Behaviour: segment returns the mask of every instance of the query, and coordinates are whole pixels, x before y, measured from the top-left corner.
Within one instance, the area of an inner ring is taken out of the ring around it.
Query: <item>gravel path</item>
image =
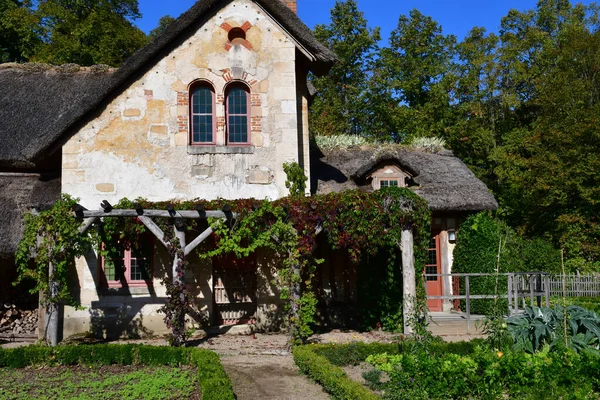
[[[234,390],[238,400],[274,399],[289,400],[303,400],[307,399],[320,400],[325,400],[329,399],[328,395],[324,392],[320,386],[301,374],[295,364],[291,355],[278,356],[274,355],[230,355],[221,357],[222,363],[232,382]]]

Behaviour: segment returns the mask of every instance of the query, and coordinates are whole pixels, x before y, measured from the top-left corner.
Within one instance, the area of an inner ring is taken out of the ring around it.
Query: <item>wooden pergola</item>
[[[173,218],[173,228],[174,234],[178,241],[178,250],[173,258],[172,269],[172,276],[173,284],[183,283],[177,273],[177,265],[213,233],[213,226],[210,226],[186,244],[186,233],[185,228],[187,219],[202,219],[213,218],[223,221],[229,221],[238,217],[238,213],[233,213],[230,206],[226,205],[220,210],[205,210],[202,205],[196,206],[196,210],[176,210],[173,205],[169,205],[166,210],[146,210],[140,205],[136,203],[133,209],[114,209],[108,201],[104,200],[101,204],[101,210],[88,210],[78,204],[74,209],[73,216],[82,220],[82,224],[79,230],[79,234],[85,234],[92,226],[103,218],[136,218],[147,227],[147,228],[164,247],[168,249],[173,246],[165,241],[165,233],[153,220],[153,218]],[[404,333],[412,333],[410,318],[413,313],[416,294],[414,259],[414,239],[411,225],[403,226],[400,246],[402,255]],[[58,307],[54,302],[49,302],[46,308],[46,326],[48,341],[53,346],[58,345]],[[49,281],[50,297],[56,296],[58,292],[58,282]],[[299,283],[292,288],[292,296],[300,298],[300,287]],[[53,265],[49,264],[49,277],[53,276]],[[315,235],[322,231],[322,226],[315,231]],[[297,314],[298,310],[292,307],[292,312]],[[296,273],[300,267],[296,266]]]

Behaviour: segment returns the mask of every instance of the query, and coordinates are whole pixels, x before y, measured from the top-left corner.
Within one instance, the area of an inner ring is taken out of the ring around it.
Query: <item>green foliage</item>
[[[333,135],[329,136],[323,135],[317,135],[313,137],[315,145],[318,149],[325,150],[337,148],[347,148],[351,146],[359,146],[368,143],[366,139],[362,136],[354,135],[339,134],[341,135]]]
[[[174,18],[169,15],[165,15],[159,19],[159,26],[156,28],[150,31],[149,36],[150,40],[162,34],[167,28],[171,23],[175,21],[175,18]]]
[[[574,351],[589,350],[597,350],[600,339],[600,318],[596,313],[577,306],[569,306],[565,309],[558,305],[553,308],[541,308],[533,306],[525,308],[524,314],[512,316],[507,321],[509,331],[512,335],[514,342],[514,349],[519,350],[524,350],[530,353],[536,352],[547,346],[551,349],[561,348],[567,346]]]
[[[562,298],[558,296],[552,296],[550,299],[550,306],[553,307],[557,305],[561,305],[565,307],[572,305],[576,305],[588,310],[600,313],[600,298],[596,297],[570,297]]]
[[[368,254],[362,258],[358,268],[358,292],[359,306],[362,328],[368,330],[378,326],[387,331],[401,332],[403,328],[402,270],[399,251],[393,248],[380,248],[377,254],[373,255]],[[374,265],[381,266],[373,269]]]
[[[382,386],[381,379],[382,375],[382,371],[374,368],[367,371],[363,372],[362,376],[365,380],[368,387],[373,390],[381,390]]]
[[[41,212],[37,215],[29,214],[25,215],[25,230],[23,238],[19,245],[15,258],[18,273],[17,284],[24,280],[34,280],[35,286],[29,291],[33,294],[40,292],[44,294],[45,302],[55,304],[63,302],[74,306],[78,305],[70,293],[68,284],[74,267],[74,259],[84,255],[91,249],[92,239],[88,236],[79,234],[80,222],[72,216],[72,209],[78,200],[64,194],[55,204],[53,208]],[[58,292],[51,296],[49,281],[58,282]],[[49,277],[49,264],[53,265],[53,274]]]
[[[560,272],[561,264],[560,252],[553,247],[550,243],[540,238],[526,239],[518,235],[503,223],[493,218],[487,213],[480,213],[468,217],[461,226],[457,238],[457,243],[454,253],[453,272],[460,273],[497,273],[543,271],[556,273]],[[471,294],[491,295],[496,293],[507,294],[507,278],[499,275],[497,282],[495,276],[488,277],[470,277],[470,284]],[[490,299],[483,300],[472,300],[471,311],[477,314],[490,315],[503,314],[507,308],[506,299],[498,300],[495,308],[495,301]],[[465,293],[465,280],[461,278],[461,295]]]
[[[62,368],[49,368],[35,372],[35,378],[31,379],[32,371],[27,369],[17,369],[2,371],[3,380],[0,386],[0,397],[4,399],[19,400],[37,399],[42,400],[68,400],[72,399],[105,400],[108,392],[113,399],[131,400],[135,399],[154,400],[159,400],[189,398],[199,394],[197,387],[198,381],[191,368],[169,367],[162,366],[129,368],[125,367],[117,368],[121,371],[108,371],[82,365],[78,367]]]
[[[377,396],[372,393],[362,385],[350,379],[342,369],[329,363],[326,358],[313,352],[310,346],[298,346],[293,349],[294,361],[301,371],[322,386],[326,392],[328,392],[333,399],[357,400],[368,399],[377,399]]]
[[[508,271],[502,263],[498,264],[498,254],[500,249],[500,240],[503,239],[501,225],[486,213],[480,213],[467,218],[460,228],[454,253],[453,272],[458,273],[492,273]],[[496,293],[505,293],[507,289],[506,279],[498,280],[498,288],[495,276],[470,277],[470,294],[477,294],[492,295]],[[471,301],[471,312],[477,314],[494,314],[494,299]],[[463,277],[460,284],[461,288],[461,294],[464,294],[465,286],[465,281]],[[504,301],[497,309],[506,309],[508,302]],[[501,269],[497,271],[499,264]]]
[[[288,188],[290,192],[290,196],[295,197],[301,197],[305,195],[306,183],[308,179],[304,173],[304,171],[297,162],[286,163],[287,162],[283,164],[283,169],[286,174],[286,183],[285,181],[286,188]]]
[[[313,256],[317,233],[323,229],[330,245],[334,248],[347,249],[353,261],[358,262],[364,255],[376,253],[379,248],[394,248],[400,240],[404,226],[411,226],[415,233],[415,245],[416,271],[423,271],[428,243],[430,213],[426,202],[407,188],[388,188],[372,193],[358,190],[311,197],[288,197],[273,202],[250,199],[205,201],[199,200],[183,202],[174,205],[177,210],[194,210],[201,206],[208,210],[222,209],[227,204],[238,217],[227,221],[198,219],[187,221],[186,230],[195,232],[204,231],[209,225],[213,228],[214,248],[199,253],[200,258],[210,258],[228,254],[242,260],[260,249],[270,249],[281,258],[274,260],[279,266],[277,277],[282,299],[286,300],[290,326],[294,340],[304,341],[311,334],[315,319],[317,299],[312,284],[316,269],[320,261]],[[35,217],[28,217],[25,235],[18,254],[20,280],[31,277],[38,285],[35,290],[48,290],[47,267],[50,260],[56,267],[55,279],[63,292],[56,301],[68,300],[68,269],[75,257],[85,255],[93,243],[103,257],[110,259],[117,246],[135,247],[142,243],[148,229],[135,218],[109,218],[88,235],[79,234],[80,221],[73,217],[71,210],[76,200],[64,197],[54,208]],[[165,234],[164,241],[168,244],[171,257],[179,260],[175,273],[179,280],[173,284],[173,276],[164,276],[163,283],[167,289],[168,299],[161,311],[165,313],[165,322],[172,331],[171,344],[178,346],[184,345],[186,337],[185,317],[188,313],[192,300],[182,278],[187,267],[180,245],[173,232],[174,218],[157,218],[155,222]],[[398,329],[402,321],[401,297],[389,298],[389,307],[384,309],[380,319],[393,329]],[[114,208],[133,209],[136,202],[144,209],[166,209],[174,204],[167,202],[152,203],[140,198],[135,201],[123,199]],[[416,302],[422,314],[425,302],[425,295],[420,274],[417,274],[418,295]],[[35,268],[30,268],[28,263],[30,255],[36,253]],[[385,267],[388,272],[395,265],[391,257]]]
[[[0,25],[4,28],[0,37],[0,56],[6,61],[31,61],[55,64],[75,63],[86,66],[97,64],[105,64],[117,67],[127,58],[147,42],[147,36],[130,22],[140,17],[137,0],[117,0],[113,1],[89,0],[74,1],[62,0],[23,1],[11,0],[1,0],[0,10],[7,7],[6,12],[1,14]]]
[[[198,380],[203,399],[222,400],[235,398],[230,380],[224,370],[217,354],[208,350],[193,348],[181,348],[133,345],[82,345],[80,346],[58,346],[53,348],[38,346],[31,346],[12,349],[0,349],[0,368],[23,368],[27,366],[84,365],[109,365],[113,364],[130,365],[143,365],[158,366],[165,365],[176,366],[187,364],[198,367]]]
[[[316,25],[314,32],[316,38],[334,52],[339,59],[328,74],[322,77],[312,77],[312,82],[319,93],[311,107],[310,130],[313,135],[327,136],[332,135],[355,135],[359,134],[369,136],[376,134],[375,125],[378,121],[369,113],[364,112],[372,102],[372,97],[369,89],[369,72],[370,66],[374,61],[378,48],[377,43],[380,39],[379,28],[370,29],[355,0],[337,0],[331,12],[331,23],[327,25]]]
[[[550,253],[552,247],[564,249],[567,270],[583,272],[600,270],[600,222],[597,214],[600,180],[600,122],[600,79],[596,71],[600,53],[599,8],[595,3],[585,5],[562,1],[540,1],[533,10],[511,10],[499,23],[499,33],[489,33],[481,27],[474,27],[459,44],[452,35],[445,35],[437,22],[415,10],[399,18],[397,28],[391,33],[388,47],[372,47],[373,32],[354,2],[338,2],[332,13],[331,25],[315,29],[318,37],[333,48],[342,60],[330,77],[323,79],[315,101],[312,131],[323,135],[357,133],[364,139],[398,142],[423,137],[436,137],[445,140],[451,150],[467,164],[493,191],[500,204],[498,217],[522,236],[551,242],[543,245]],[[348,93],[356,99],[347,106]]]
[[[390,354],[396,354],[400,348],[399,344],[395,343],[381,343],[375,342],[367,344],[362,342],[352,342],[352,343],[341,345],[330,344],[326,345],[310,345],[311,351],[326,358],[329,362],[336,366],[342,367],[350,365],[356,366],[365,360],[369,355],[386,352]]]
[[[478,346],[469,354],[460,355],[448,352],[429,354],[425,353],[390,355],[384,353],[371,356],[366,361],[388,374],[390,381],[383,386],[384,399],[501,399],[506,397],[530,399],[541,398],[567,398],[580,399],[595,398],[599,393],[596,378],[597,372],[593,370],[598,361],[598,355],[589,353],[578,354],[569,350],[563,350],[550,353],[546,351],[532,355],[522,352],[507,351],[503,352],[491,351],[488,347]]]

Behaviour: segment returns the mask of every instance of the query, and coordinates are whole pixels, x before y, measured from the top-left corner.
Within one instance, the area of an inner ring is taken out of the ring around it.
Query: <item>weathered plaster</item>
[[[230,199],[244,198],[275,199],[288,194],[282,164],[291,161],[301,162],[308,176],[308,148],[306,74],[298,70],[294,41],[255,4],[248,0],[237,0],[227,4],[201,25],[195,33],[167,54],[114,99],[63,146],[62,191],[79,198],[81,204],[90,209],[97,209],[102,199],[114,203],[125,197],[132,199],[143,197],[151,201],[225,198]],[[65,309],[65,335],[93,330],[98,334],[119,334],[166,333],[162,315],[157,312],[164,302],[166,292],[160,281],[172,268],[164,249],[157,249],[153,287],[147,291],[137,289],[127,293],[99,290],[97,257],[93,255],[77,260],[76,286],[84,310]],[[220,124],[216,133],[216,146],[206,149],[189,145],[188,92],[191,83],[198,80],[208,81],[214,88],[216,99],[216,118]],[[226,146],[224,125],[225,119],[224,96],[227,84],[233,80],[245,82],[251,89],[252,146],[237,150]],[[186,278],[196,299],[195,323],[210,321],[212,311],[212,264],[195,259]],[[278,323],[271,315],[281,313],[279,294],[271,285],[273,266],[264,266],[259,269],[258,325],[266,330]],[[228,44],[227,26],[245,28],[247,44],[243,45]]]

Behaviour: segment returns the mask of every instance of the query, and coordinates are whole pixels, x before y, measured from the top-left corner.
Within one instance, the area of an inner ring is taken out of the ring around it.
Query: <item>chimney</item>
[[[284,4],[288,6],[290,9],[296,13],[297,13],[297,0],[281,0]]]

